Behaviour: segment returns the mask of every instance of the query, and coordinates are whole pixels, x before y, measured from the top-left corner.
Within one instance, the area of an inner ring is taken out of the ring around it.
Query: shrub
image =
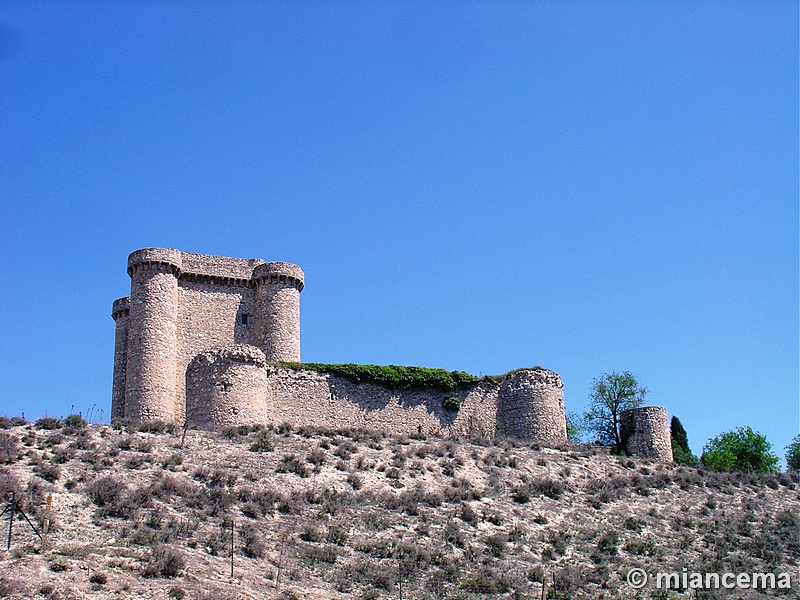
[[[501,573],[497,573],[485,567],[481,572],[467,577],[460,586],[467,591],[482,594],[501,594],[509,591],[511,586],[506,578]]]
[[[89,582],[99,585],[104,585],[107,581],[107,574],[100,572],[94,572],[89,578]]]
[[[762,473],[772,473],[777,471],[779,458],[771,453],[771,445],[763,435],[752,430],[748,425],[733,431],[724,433],[710,440],[703,449],[701,460],[706,467],[714,471],[738,471]]]
[[[165,433],[173,434],[178,430],[177,425],[156,420],[158,421],[141,422],[134,425],[135,429],[141,432],[158,434]]]
[[[672,443],[673,459],[675,463],[680,465],[695,466],[700,464],[700,460],[690,451],[682,448],[673,441]]]
[[[41,462],[33,467],[34,473],[43,479],[51,483],[57,481],[60,476],[60,469],[58,466],[48,462]]]
[[[511,496],[514,501],[521,504],[528,503],[531,498],[529,491],[524,485],[520,487],[516,487],[512,489]]]
[[[630,516],[625,519],[624,525],[626,529],[633,531],[637,533],[641,531],[643,523],[635,517]]]
[[[604,554],[613,555],[617,553],[617,546],[619,539],[618,533],[611,531],[606,533],[598,540],[597,547],[600,552]]]
[[[233,486],[238,478],[237,474],[221,468],[210,469],[204,466],[199,468],[193,473],[192,477],[199,481],[203,482],[210,487],[220,487]]]
[[[349,440],[345,440],[339,444],[334,454],[336,456],[346,461],[350,458],[352,454],[356,453],[358,450],[358,446],[353,442]]]
[[[263,536],[259,530],[252,524],[247,524],[241,529],[240,533],[243,539],[243,544],[242,548],[245,555],[250,558],[260,558],[264,556],[266,549]]]
[[[515,502],[522,503],[528,502],[532,496],[545,496],[554,499],[558,499],[563,493],[565,488],[565,484],[559,480],[547,478],[542,478],[530,482],[521,486],[515,487],[512,491],[512,497]]]
[[[62,427],[62,423],[60,419],[53,417],[42,417],[35,422],[35,428],[39,429],[43,429],[50,430],[59,429]]]
[[[143,576],[149,578],[162,577],[167,578],[176,577],[185,567],[185,560],[182,554],[177,550],[165,545],[157,545],[152,551],[148,561],[143,570]]]
[[[527,575],[528,580],[532,582],[536,582],[541,583],[545,582],[547,577],[547,573],[544,568],[540,565],[534,565],[528,570]]]
[[[181,588],[176,586],[169,589],[168,593],[168,597],[177,600],[183,600],[186,596],[186,592]]]
[[[173,453],[161,461],[161,464],[164,469],[172,469],[182,464],[183,462],[183,456],[179,453]]]
[[[0,431],[0,464],[15,462],[19,456],[19,443],[17,439],[14,435]]]
[[[316,546],[306,548],[302,555],[302,559],[308,564],[312,566],[317,563],[321,562],[331,564],[335,563],[339,555],[339,551],[336,546],[328,545]]]
[[[306,464],[293,454],[284,455],[276,470],[279,473],[293,473],[304,478],[309,476],[310,474],[309,470]]]
[[[447,411],[453,412],[457,412],[461,407],[461,401],[458,397],[454,396],[448,396],[443,399],[442,403],[442,407]]]
[[[327,453],[321,448],[317,447],[317,448],[312,449],[310,453],[306,457],[306,461],[311,464],[315,465],[316,467],[320,467],[326,463],[327,457]]]
[[[66,571],[70,569],[70,563],[65,559],[60,557],[56,557],[50,561],[49,565],[49,569],[54,572],[62,572]]]
[[[333,526],[329,528],[326,538],[328,542],[333,543],[339,546],[343,546],[346,544],[349,537],[349,534],[346,528],[341,526]]]
[[[363,487],[363,480],[358,474],[352,473],[347,476],[346,480],[348,484],[350,484],[353,489],[357,491]]]
[[[253,452],[270,452],[274,450],[275,444],[274,435],[269,430],[260,430],[257,435],[256,438],[250,446],[249,450]]]
[[[116,518],[129,518],[135,513],[137,506],[141,506],[149,503],[151,497],[148,492],[146,499],[141,496],[142,490],[138,490],[136,494],[130,494],[125,483],[118,481],[111,476],[107,476],[94,481],[87,486],[86,491],[93,503],[99,507],[98,516],[108,516]]]
[[[324,538],[322,531],[318,528],[311,525],[306,525],[300,535],[300,537],[303,541],[312,542],[321,542]]]
[[[122,497],[127,491],[127,486],[122,482],[117,480],[111,476],[107,476],[96,480],[89,484],[87,488],[87,492],[92,502],[98,506],[103,507],[111,506],[115,504],[119,504]]]
[[[506,549],[506,545],[508,541],[508,537],[504,534],[495,534],[489,536],[484,540],[491,554],[495,557],[502,557]]]
[[[87,426],[87,421],[83,419],[80,414],[72,414],[67,416],[64,420],[64,426],[69,428],[76,429],[81,429]]]

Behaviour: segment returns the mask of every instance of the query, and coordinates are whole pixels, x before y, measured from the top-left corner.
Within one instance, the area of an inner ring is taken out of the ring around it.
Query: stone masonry
[[[131,277],[131,295],[116,301],[111,311],[116,323],[116,340],[112,402],[112,418],[184,422],[186,405],[185,376],[187,366],[199,353],[210,348],[238,344],[249,344],[261,349],[267,361],[300,361],[299,316],[299,296],[304,284],[303,271],[297,266],[281,262],[267,263],[260,259],[241,259],[188,253],[173,249],[148,248],[133,252],[128,259],[128,272]]]
[[[435,435],[502,435],[553,446],[567,441],[562,379],[555,373],[541,368],[515,370],[496,381],[484,380],[446,392],[434,389],[396,390],[318,372],[281,366],[280,362],[299,363],[299,296],[304,284],[304,272],[293,264],[195,254],[172,249],[150,248],[134,251],[127,260],[132,294],[113,303],[112,312],[116,327],[111,419],[158,420],[210,427],[274,423],[336,427],[363,427],[407,434],[419,432]],[[461,400],[461,408],[455,412],[444,410],[442,402],[449,395]]]
[[[620,415],[620,428],[623,445],[629,454],[642,457],[653,458],[666,462],[673,462],[673,456],[669,423],[666,408],[658,406],[644,406],[623,411]]]

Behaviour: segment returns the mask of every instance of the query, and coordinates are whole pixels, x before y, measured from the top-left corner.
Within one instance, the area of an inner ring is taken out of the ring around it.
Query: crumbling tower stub
[[[537,368],[535,369],[520,369],[507,374],[501,385],[499,397],[502,430],[505,435],[525,441],[533,441],[546,444],[560,444],[566,442],[566,416],[563,395],[563,384],[559,375],[552,371]]]
[[[658,406],[645,406],[625,410],[620,415],[620,430],[624,449],[628,454],[646,458],[652,458],[666,462],[673,462],[670,428],[666,408]]]

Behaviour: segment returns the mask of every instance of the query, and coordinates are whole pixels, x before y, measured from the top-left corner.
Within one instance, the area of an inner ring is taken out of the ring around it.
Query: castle
[[[425,433],[437,435],[504,435],[535,443],[555,445],[567,442],[562,379],[554,372],[540,368],[515,370],[503,376],[459,385],[454,389],[396,389],[287,365],[300,363],[300,294],[305,284],[302,268],[288,263],[195,254],[172,249],[148,248],[135,251],[127,258],[132,292],[113,303],[112,316],[116,325],[111,419],[176,422],[209,427],[274,423],[336,427],[365,427],[403,433]],[[446,397],[460,405],[457,411],[446,408]],[[651,421],[637,418],[633,423],[648,427]]]

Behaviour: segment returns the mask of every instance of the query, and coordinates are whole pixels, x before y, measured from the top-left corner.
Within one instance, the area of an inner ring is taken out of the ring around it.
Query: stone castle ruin
[[[637,456],[657,459],[668,462],[673,462],[673,456],[669,422],[666,408],[658,406],[642,406],[624,411],[620,414],[620,428],[623,445],[628,453]]]
[[[148,248],[135,251],[127,258],[132,292],[113,303],[112,313],[116,326],[111,419],[176,422],[208,427],[276,423],[333,427],[365,427],[399,433],[423,433],[435,435],[501,435],[553,446],[567,441],[562,381],[557,373],[541,368],[516,370],[503,376],[459,385],[454,390],[424,389],[393,389],[374,383],[354,382],[347,378],[297,367],[300,360],[300,294],[305,284],[302,268],[289,263],[194,254],[172,249]],[[445,398],[461,406],[457,411],[445,409]]]

